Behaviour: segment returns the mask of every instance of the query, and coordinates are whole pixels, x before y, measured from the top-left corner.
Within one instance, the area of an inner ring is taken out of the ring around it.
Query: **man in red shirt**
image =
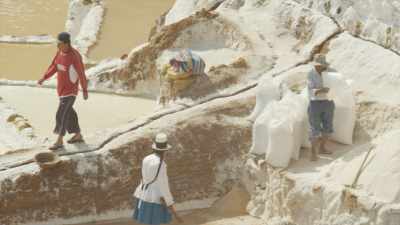
[[[42,85],[44,81],[50,78],[57,72],[57,92],[60,99],[60,103],[57,111],[56,120],[56,125],[54,130],[54,134],[58,134],[58,140],[48,149],[53,150],[57,150],[63,147],[63,138],[66,132],[75,134],[67,143],[76,143],[83,142],[83,137],[80,132],[77,114],[73,108],[74,103],[78,94],[79,86],[79,82],[83,92],[83,97],[86,101],[88,98],[87,83],[84,67],[80,53],[71,46],[70,33],[63,32],[58,35],[57,53],[48,69],[42,78],[38,81],[38,85]]]

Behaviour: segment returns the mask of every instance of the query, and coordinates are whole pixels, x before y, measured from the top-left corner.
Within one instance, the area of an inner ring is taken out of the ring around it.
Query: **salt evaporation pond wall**
[[[152,0],[148,1],[138,0],[105,0],[105,4],[106,10],[105,15],[105,19],[101,28],[98,42],[89,53],[89,57],[98,60],[110,57],[119,57],[124,53],[128,53],[133,48],[146,42],[150,32],[151,28],[155,25],[155,21],[164,13],[170,9],[176,0]]]

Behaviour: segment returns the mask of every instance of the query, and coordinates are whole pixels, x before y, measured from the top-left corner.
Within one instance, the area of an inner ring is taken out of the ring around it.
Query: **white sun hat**
[[[166,134],[164,133],[160,133],[156,135],[154,142],[152,146],[153,150],[160,151],[168,151],[171,147],[172,146],[168,144],[168,139]]]

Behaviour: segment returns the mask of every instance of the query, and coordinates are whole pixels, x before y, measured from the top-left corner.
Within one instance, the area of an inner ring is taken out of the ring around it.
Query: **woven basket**
[[[57,155],[58,154],[56,154],[52,152],[43,152],[36,154],[34,157],[35,162],[43,169],[46,169],[51,168],[57,165],[60,161]]]

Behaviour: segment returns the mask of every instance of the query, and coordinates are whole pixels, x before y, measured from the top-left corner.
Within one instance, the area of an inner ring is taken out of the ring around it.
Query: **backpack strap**
[[[158,167],[156,175],[152,181],[146,184],[144,184],[143,179],[143,177],[141,180],[142,184],[141,189],[143,190],[147,190],[147,188],[157,180],[161,167],[161,166],[163,162],[163,160],[160,160],[160,163]]]

